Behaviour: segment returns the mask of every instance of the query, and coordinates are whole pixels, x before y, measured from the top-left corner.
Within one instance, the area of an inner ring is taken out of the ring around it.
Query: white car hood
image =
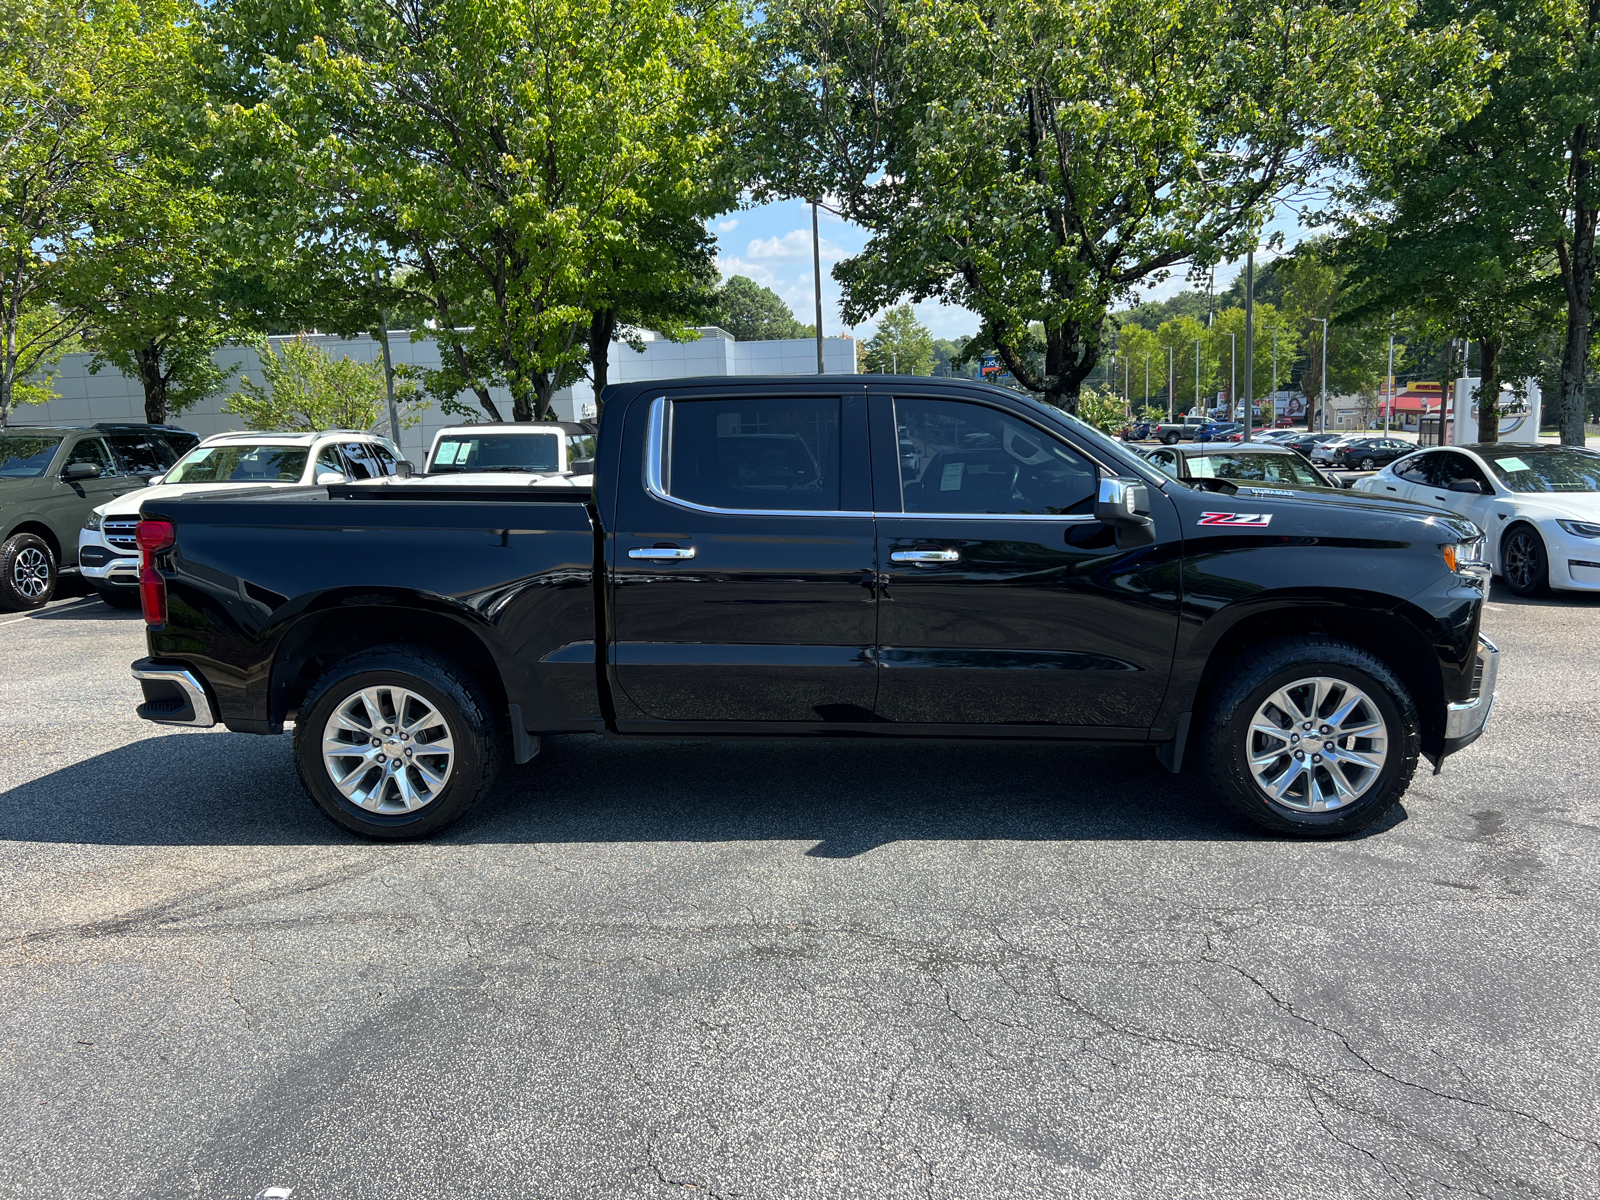
[[[1496,497],[1497,504],[1509,504],[1518,515],[1534,518],[1564,518],[1587,521],[1600,521],[1600,492],[1515,493]]]
[[[398,484],[407,485],[412,484],[434,486],[520,486],[571,489],[587,489],[592,487],[593,475],[565,475],[556,473],[470,472],[447,472],[392,481]]]
[[[264,487],[292,487],[300,484],[284,481],[245,481],[235,482],[157,485],[135,490],[119,496],[96,509],[104,517],[120,517],[138,515],[143,503],[155,499],[169,499],[190,496],[198,493],[258,489]]]

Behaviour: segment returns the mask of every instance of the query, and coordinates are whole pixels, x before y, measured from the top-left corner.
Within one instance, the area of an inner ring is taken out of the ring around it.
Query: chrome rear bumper
[[[209,727],[216,724],[216,718],[202,679],[190,669],[156,663],[149,659],[141,659],[132,664],[132,676],[140,682],[146,700],[135,709],[138,716],[156,723],[197,727]]]
[[[1443,752],[1442,757],[1465,747],[1477,739],[1487,726],[1497,697],[1496,685],[1499,654],[1498,648],[1487,638],[1480,634],[1474,676],[1472,694],[1467,701],[1449,704],[1447,708]]]

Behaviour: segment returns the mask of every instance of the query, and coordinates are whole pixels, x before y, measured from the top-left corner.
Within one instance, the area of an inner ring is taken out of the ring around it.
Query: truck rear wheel
[[[1257,825],[1275,833],[1306,837],[1334,837],[1359,831],[1380,819],[1398,802],[1412,779],[1420,751],[1420,729],[1415,704],[1402,682],[1380,659],[1352,645],[1320,635],[1279,639],[1252,650],[1231,665],[1212,702],[1203,731],[1207,772],[1236,811]]]
[[[502,753],[500,729],[485,691],[452,661],[410,647],[392,646],[366,651],[335,666],[313,686],[300,710],[294,734],[295,764],[313,802],[331,819],[354,834],[380,840],[410,840],[433,836],[460,818],[492,787]]]

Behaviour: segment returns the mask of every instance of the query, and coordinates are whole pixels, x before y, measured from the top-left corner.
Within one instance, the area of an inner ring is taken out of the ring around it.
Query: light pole
[[[1168,348],[1169,358],[1169,367],[1167,383],[1168,401],[1168,421],[1173,422],[1175,410],[1175,382],[1174,359],[1174,348],[1170,343]]]
[[[1145,367],[1144,408],[1148,410],[1150,399],[1150,356],[1147,351],[1144,356],[1145,362]]]
[[[822,291],[820,279],[820,249],[818,207],[818,200],[811,200],[812,211],[815,307],[816,325],[817,374],[825,374],[823,328],[823,314]]]
[[[1389,436],[1392,410],[1395,402],[1395,383],[1393,369],[1394,347],[1394,339],[1392,329],[1388,341],[1388,387],[1389,397],[1384,416],[1384,433],[1386,438]]]
[[[1129,404],[1129,399],[1131,392],[1131,360],[1124,355],[1124,383],[1123,396],[1125,413],[1130,415]]]
[[[1229,397],[1230,419],[1235,406],[1238,402],[1236,387],[1237,381],[1237,364],[1236,360],[1237,340],[1236,335],[1230,332],[1230,382]]]
[[[1247,440],[1254,430],[1253,406],[1254,398],[1253,371],[1254,335],[1253,322],[1253,245],[1247,253],[1245,297],[1245,349],[1246,353],[1245,374],[1245,413]]]
[[[1200,364],[1200,349],[1201,339],[1195,339],[1195,406],[1198,407],[1200,402],[1201,371]]]
[[[1319,407],[1319,431],[1326,433],[1326,407],[1328,392],[1328,382],[1326,377],[1327,363],[1327,349],[1326,345],[1328,324],[1328,318],[1320,319],[1322,326],[1321,351],[1321,401]]]

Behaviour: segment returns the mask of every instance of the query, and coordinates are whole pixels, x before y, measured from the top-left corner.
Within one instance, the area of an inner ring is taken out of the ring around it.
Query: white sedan
[[[1409,455],[1354,485],[1354,490],[1409,499],[1448,509],[1470,519],[1486,531],[1489,562],[1510,590],[1521,595],[1537,595],[1549,588],[1600,592],[1600,453],[1582,448],[1543,444],[1500,443],[1443,447]]]

